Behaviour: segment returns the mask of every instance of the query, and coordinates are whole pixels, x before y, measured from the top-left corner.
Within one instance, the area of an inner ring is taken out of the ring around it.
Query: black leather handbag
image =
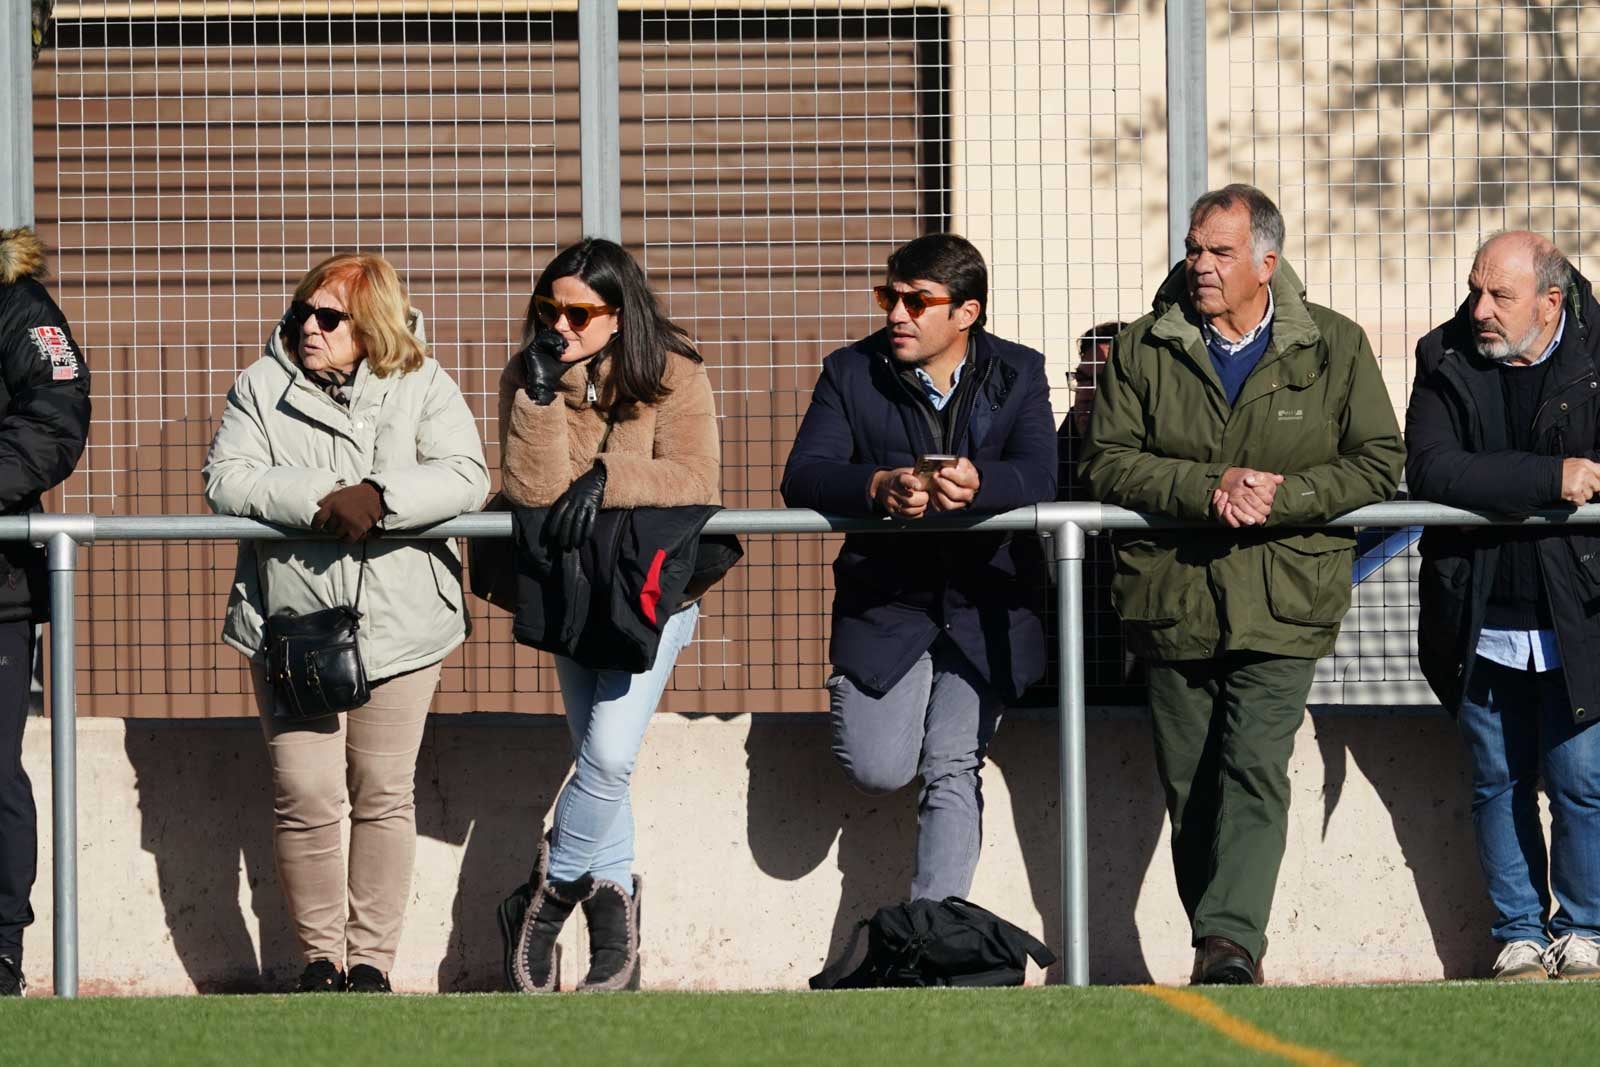
[[[359,646],[359,625],[362,615],[356,606],[338,606],[304,614],[289,611],[274,613],[266,619],[264,648],[268,681],[276,697],[275,714],[291,721],[309,720],[348,711],[366,704],[370,698],[370,688]],[[359,605],[366,564],[366,545],[363,550],[355,600]]]

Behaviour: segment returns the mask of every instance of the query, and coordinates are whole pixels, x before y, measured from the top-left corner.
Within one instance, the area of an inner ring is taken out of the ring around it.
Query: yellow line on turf
[[[1328,1052],[1284,1041],[1242,1019],[1227,1012],[1214,1001],[1196,992],[1157,986],[1138,986],[1138,991],[1161,1001],[1170,1007],[1213,1028],[1235,1042],[1250,1049],[1279,1057],[1300,1067],[1355,1067],[1352,1062]]]

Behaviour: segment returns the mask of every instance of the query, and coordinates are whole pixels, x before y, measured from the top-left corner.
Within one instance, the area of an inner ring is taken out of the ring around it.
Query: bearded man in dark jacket
[[[83,450],[90,416],[88,372],[65,318],[40,282],[47,266],[42,245],[29,229],[0,230],[0,514],[15,515],[38,510],[42,495],[71,474]],[[36,813],[30,783],[20,761],[23,732],[29,708],[34,624],[48,616],[48,579],[42,550],[22,540],[0,542],[0,996],[22,994],[22,931],[33,919],[29,898],[36,871],[37,836]]]
[[[1419,661],[1443,707],[1458,718],[1474,775],[1472,808],[1481,862],[1496,917],[1491,936],[1502,946],[1493,974],[1504,979],[1600,978],[1600,727],[1600,544],[1600,527],[1428,527],[1421,540]],[[1408,482],[1412,498],[1513,515],[1589,502],[1600,488],[1600,309],[1589,286],[1551,242],[1530,232],[1494,235],[1479,248],[1468,281],[1468,297],[1452,318],[1418,342],[1416,378],[1407,414]],[[1548,857],[1538,811],[1537,786],[1542,772],[1554,829]],[[1551,888],[1560,908],[1551,916]]]

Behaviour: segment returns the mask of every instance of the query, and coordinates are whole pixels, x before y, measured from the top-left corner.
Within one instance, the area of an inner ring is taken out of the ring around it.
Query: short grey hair
[[[1216,210],[1230,210],[1242,202],[1249,210],[1253,262],[1260,267],[1269,251],[1281,256],[1285,237],[1285,227],[1282,214],[1274,202],[1260,189],[1244,183],[1234,183],[1201,195],[1191,207],[1189,215],[1190,228]]]
[[[1543,293],[1552,288],[1560,289],[1564,296],[1572,280],[1572,268],[1570,262],[1555,244],[1535,234],[1527,234],[1532,240],[1531,256],[1535,274],[1535,293]],[[1513,235],[1522,236],[1524,231],[1499,231],[1484,239],[1476,249],[1473,260],[1476,265],[1487,247],[1500,238]]]

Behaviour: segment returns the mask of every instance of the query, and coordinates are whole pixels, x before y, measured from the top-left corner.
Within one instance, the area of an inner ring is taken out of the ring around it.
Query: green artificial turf
[[[378,1063],[387,1065],[496,1064],[804,1064],[810,1067],[939,1063],[1076,1064],[1251,1064],[1284,1061],[1242,1048],[1204,1025],[1133,989],[1054,989],[740,994],[651,993],[598,996],[274,996],[10,1001],[0,1006],[0,1029],[9,1063],[108,1066],[130,1064],[225,1064],[235,1067]],[[1369,1064],[1434,1064],[1581,1062],[1600,1036],[1595,1011],[1600,987],[1553,983],[1507,987],[1473,983],[1405,986],[1221,990],[1206,993],[1228,1011],[1286,1041]]]

